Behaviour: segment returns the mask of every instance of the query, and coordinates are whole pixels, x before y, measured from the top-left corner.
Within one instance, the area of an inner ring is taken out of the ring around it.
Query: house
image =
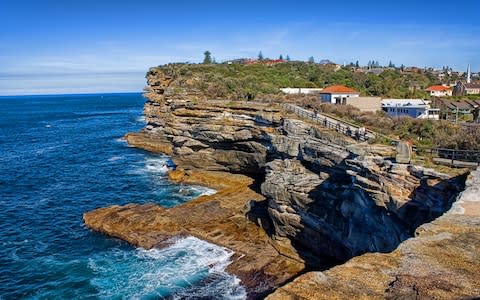
[[[338,71],[341,67],[342,66],[333,62],[328,59],[321,59],[318,64],[323,66],[331,68],[335,71]]]
[[[288,94],[312,94],[321,92],[324,89],[320,88],[282,88],[280,89],[283,93]]]
[[[378,75],[382,74],[385,70],[384,68],[372,68],[368,70],[367,73],[370,74]]]
[[[429,87],[424,91],[428,92],[431,96],[437,97],[452,96],[452,89],[449,87],[441,85],[435,85]]]
[[[454,89],[454,93],[456,96],[473,95],[479,95],[480,93],[480,82],[472,82],[471,78],[472,76],[470,65],[468,65],[467,73],[467,77],[466,81],[458,81],[457,84]]]
[[[467,83],[469,82],[458,81],[454,89],[454,93],[456,96],[473,95],[480,95],[480,82],[475,82]]]
[[[245,58],[240,58],[238,59],[228,60],[223,63],[228,64],[230,65],[233,64],[245,64],[251,59]]]
[[[266,65],[271,66],[282,63],[285,63],[286,61],[282,59],[274,59],[276,60],[268,59],[259,60],[257,59],[247,59],[243,61],[244,66],[245,65],[249,65],[262,64]]]
[[[421,69],[417,67],[408,67],[404,69],[404,72],[407,73],[411,73],[420,74],[422,73],[422,69]]]
[[[421,85],[417,82],[415,81],[411,81],[409,82],[409,86],[408,88],[411,93],[415,93],[416,91],[421,89]]]
[[[262,62],[266,65],[274,65],[282,63],[285,63],[286,61],[282,59],[274,59],[276,60],[267,59]]]
[[[421,99],[385,99],[381,101],[382,105],[382,110],[392,117],[407,116],[414,118],[429,119],[434,119],[439,120],[439,115],[440,109],[436,108],[431,108],[429,101]]]
[[[477,100],[471,100],[457,101],[449,99],[436,98],[432,100],[432,107],[440,109],[440,118],[449,120],[468,119],[475,119],[475,115],[476,111],[480,106],[480,98]]]
[[[360,93],[348,87],[341,85],[333,85],[335,86],[330,86],[323,89],[320,93],[320,100],[325,103],[340,104],[347,104],[347,99],[353,97],[359,97]]]

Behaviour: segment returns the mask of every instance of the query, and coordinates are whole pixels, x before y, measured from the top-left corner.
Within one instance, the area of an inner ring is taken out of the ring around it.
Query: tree
[[[207,50],[207,51],[204,52],[204,57],[203,64],[211,64],[212,62],[211,52]]]
[[[280,54],[279,59],[282,60],[284,59],[282,54]]]
[[[260,51],[258,55],[258,60],[262,61],[264,59],[262,51]]]
[[[315,61],[313,56],[311,56],[308,60],[309,63],[313,64]]]

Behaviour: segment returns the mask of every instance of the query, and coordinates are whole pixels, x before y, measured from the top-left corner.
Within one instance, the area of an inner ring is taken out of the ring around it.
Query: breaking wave
[[[193,237],[170,239],[171,245],[162,249],[153,249],[149,250],[139,249],[133,254],[129,251],[118,251],[112,256],[95,257],[89,261],[88,267],[96,273],[96,277],[91,280],[91,284],[99,291],[99,298],[112,298],[121,297],[130,299],[147,298],[158,298],[171,297],[175,298],[242,299],[246,298],[246,291],[240,284],[239,279],[225,272],[225,268],[231,263],[230,259],[234,252],[224,248]]]

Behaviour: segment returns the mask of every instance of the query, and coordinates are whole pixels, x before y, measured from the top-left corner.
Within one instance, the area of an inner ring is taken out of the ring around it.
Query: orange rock
[[[290,280],[304,269],[304,263],[297,257],[290,258],[279,253],[264,230],[260,228],[245,216],[245,208],[250,201],[259,201],[265,199],[248,187],[254,182],[251,178],[245,176],[220,172],[203,172],[177,170],[170,172],[169,176],[173,181],[182,183],[202,185],[217,189],[217,193],[210,196],[203,196],[174,208],[166,209],[154,204],[117,206],[98,209],[84,214],[84,222],[90,228],[124,240],[137,246],[148,248],[165,246],[168,239],[175,236],[191,235],[210,242],[229,248],[236,253],[235,258],[227,270],[240,278],[252,297],[262,295],[276,287]],[[295,253],[295,249],[287,244],[282,244],[282,251],[288,253]],[[259,277],[264,284],[259,285]]]

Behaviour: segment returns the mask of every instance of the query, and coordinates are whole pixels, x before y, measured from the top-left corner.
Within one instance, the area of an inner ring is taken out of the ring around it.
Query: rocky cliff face
[[[419,225],[433,220],[449,209],[456,196],[463,188],[464,178],[447,176],[419,167],[397,164],[379,155],[389,153],[391,148],[358,144],[350,139],[290,115],[274,104],[230,101],[206,101],[200,91],[188,89],[189,83],[182,81],[178,74],[166,74],[157,71],[149,73],[147,78],[149,85],[145,114],[148,125],[141,132],[125,135],[130,144],[147,150],[169,154],[179,169],[187,172],[217,172],[217,177],[230,177],[229,173],[244,173],[257,181],[248,183],[262,196],[255,193],[243,183],[240,194],[234,195],[235,189],[227,189],[232,193],[225,193],[167,210],[151,206],[144,208],[135,206],[94,211],[84,216],[88,226],[146,247],[158,245],[167,235],[190,234],[226,246],[241,254],[230,270],[242,278],[257,296],[292,278],[304,268],[322,269],[366,252],[386,252],[394,250],[400,243],[411,236]],[[150,221],[139,226],[131,226],[135,220],[142,219],[145,214]],[[179,217],[193,210],[198,219],[189,220]],[[208,225],[203,224],[202,210],[217,212],[207,216]],[[190,182],[211,185],[208,181],[200,182],[194,180]],[[254,289],[255,283],[262,288]]]
[[[480,269],[480,203],[480,168],[470,174],[466,184],[466,189],[461,193],[451,209],[446,213],[432,222],[422,225],[415,230],[415,237],[404,242],[392,253],[369,253],[354,258],[342,265],[337,266],[324,272],[308,272],[271,294],[267,299],[347,299],[351,298],[360,299],[477,299],[480,295],[480,277],[477,273]]]
[[[464,176],[452,178],[424,168],[395,163],[378,155],[363,145],[352,144],[347,140],[337,137],[333,139],[331,135],[302,121],[285,119],[280,134],[272,135],[272,146],[278,158],[272,160],[265,165],[265,179],[261,187],[261,193],[268,198],[268,213],[274,225],[274,235],[278,238],[286,237],[297,245],[299,252],[312,257],[327,257],[339,262],[366,252],[385,252],[394,250],[398,244],[412,235],[416,227],[437,218],[450,207],[456,196],[463,188]]]
[[[167,101],[155,115],[155,118],[147,117],[150,124],[143,133],[147,140],[154,141],[158,145],[164,145],[167,153],[171,155],[174,162],[179,166],[186,169],[196,168],[211,171],[225,171],[237,173],[255,174],[266,162],[269,149],[269,133],[274,131],[275,127],[279,126],[281,120],[280,109],[266,104],[252,106],[248,104],[225,102],[206,102],[196,103],[180,101]],[[146,110],[150,111],[151,103],[146,103]],[[126,137],[131,142],[135,135]]]
[[[462,186],[463,178],[444,178],[440,175],[418,167],[394,164],[379,157],[357,157],[353,159],[346,159],[341,163],[317,173],[310,170],[303,165],[301,160],[291,159],[275,160],[267,164],[265,181],[262,185],[262,194],[268,198],[268,211],[275,228],[276,236],[287,237],[309,251],[316,257],[329,257],[341,262],[365,252],[386,252],[394,250],[402,241],[412,236],[416,227],[439,216],[449,208]]]

